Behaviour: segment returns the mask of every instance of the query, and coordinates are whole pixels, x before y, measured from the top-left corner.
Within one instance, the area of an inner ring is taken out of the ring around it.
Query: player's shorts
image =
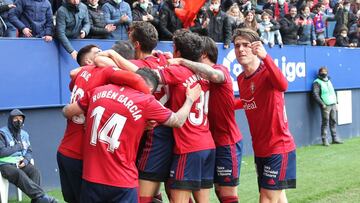
[[[173,161],[171,166],[169,182],[168,183],[171,189],[175,189],[198,190],[203,189],[212,188],[213,184],[213,179],[215,163],[215,149],[205,150],[183,154],[174,154]]]
[[[269,157],[255,157],[255,163],[258,177],[258,181],[259,191],[261,187],[262,188],[272,190],[279,190],[291,188],[296,188],[296,150],[290,152],[282,154],[274,154]]]
[[[221,186],[235,186],[239,185],[239,180],[241,168],[242,154],[243,143],[242,140],[232,145],[220,146],[216,148],[215,170],[214,179],[214,183],[215,183]]]
[[[142,149],[138,156],[137,165],[139,173],[139,179],[161,182],[168,180],[172,159],[172,154],[174,143],[173,131],[172,128],[165,126],[161,125],[149,131],[145,135],[145,142]]]
[[[71,158],[64,155],[59,152],[57,152],[57,161],[59,170],[61,186],[62,193],[65,201],[68,202],[79,202],[80,200],[80,193],[81,191],[82,177],[83,161],[81,160]]]
[[[137,203],[139,202],[138,197],[138,193],[137,188],[124,188],[111,186],[107,185],[99,184],[83,180],[82,188],[81,193],[81,198],[80,202],[93,203],[105,202],[120,203]]]

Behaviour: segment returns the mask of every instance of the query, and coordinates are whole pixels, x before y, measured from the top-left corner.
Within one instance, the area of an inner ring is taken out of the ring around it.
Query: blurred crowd
[[[229,47],[233,30],[244,27],[251,28],[259,33],[262,41],[270,47],[277,45],[281,47],[285,45],[303,45],[322,46],[329,45],[327,37],[332,34],[335,46],[348,47],[360,47],[360,29],[360,0],[245,0],[206,0],[204,6],[198,11],[195,19],[187,28],[196,33],[210,37],[217,42],[222,42],[225,49]],[[0,37],[9,37],[42,38],[46,41],[52,41],[54,37],[61,43],[69,54],[75,59],[77,54],[68,39],[80,39],[84,38],[101,39],[128,40],[128,26],[135,21],[146,21],[154,25],[158,31],[160,40],[172,40],[173,32],[184,27],[183,23],[176,14],[176,9],[184,7],[186,1],[178,0],[65,0],[0,0]],[[326,33],[329,21],[336,22],[332,33]]]

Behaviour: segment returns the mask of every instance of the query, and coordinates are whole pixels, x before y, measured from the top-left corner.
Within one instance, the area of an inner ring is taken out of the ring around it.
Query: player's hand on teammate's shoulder
[[[146,125],[145,130],[151,130],[155,127],[156,127],[158,123],[154,120],[150,120],[146,122]]]
[[[172,59],[168,59],[167,61],[169,65],[180,65],[181,63],[182,58],[170,58]]]
[[[266,57],[267,53],[261,41],[254,41],[256,42],[252,42],[251,45],[252,50],[253,54],[257,55],[260,59],[264,59]]]
[[[193,102],[195,101],[200,97],[201,91],[202,90],[200,84],[197,84],[192,88],[191,89],[189,84],[187,87],[186,94],[187,98],[188,98]]]

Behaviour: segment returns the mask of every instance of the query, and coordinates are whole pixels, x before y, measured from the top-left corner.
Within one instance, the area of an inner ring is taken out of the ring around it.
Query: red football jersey
[[[214,65],[213,68],[219,70],[223,73],[225,77],[225,81],[222,83],[210,83],[209,109],[209,114],[208,114],[211,133],[215,142],[216,146],[223,146],[227,145],[234,144],[241,140],[242,136],[236,122],[234,108],[234,97],[233,86],[230,74],[227,68],[221,65]]]
[[[135,163],[139,143],[145,127],[148,120],[154,120],[161,124],[170,118],[172,112],[155,99],[153,95],[143,93],[139,91],[123,86],[118,86],[110,84],[96,88],[92,90],[78,102],[81,108],[87,112],[86,121],[86,130],[83,144],[84,151],[83,174],[83,178],[88,181],[117,187],[134,188],[138,186],[138,172]]]
[[[201,96],[198,100],[194,102],[189,115],[182,128],[173,128],[175,141],[176,145],[174,151],[177,154],[187,153],[216,148],[209,129],[209,124],[207,119],[209,90],[209,82],[204,80],[184,66],[177,65],[173,65],[159,71],[164,83],[169,85],[170,95],[170,104],[172,111],[177,112],[181,108],[186,98],[186,89],[187,85],[194,86],[199,83],[202,88]]]
[[[165,55],[161,54],[156,54],[155,56],[151,55],[146,57],[147,58],[141,59],[131,60],[131,62],[140,68],[148,67],[149,68],[155,70],[159,70],[165,68],[167,65],[167,59]],[[167,103],[169,99],[169,92],[168,87],[161,84],[159,84],[157,89],[154,93],[155,98],[161,102],[163,104],[169,108],[169,104]]]
[[[85,95],[87,91],[99,86],[110,83],[109,82],[110,77],[115,70],[109,67],[100,68],[96,68],[93,66],[83,67],[82,69],[73,80],[74,80],[72,90],[70,103],[76,102],[80,99]],[[64,155],[76,159],[82,159],[82,139],[84,132],[84,128],[85,118],[83,114],[79,116],[75,116],[71,119],[67,119],[67,124],[64,136],[59,146],[58,151]]]
[[[296,147],[292,136],[289,130],[285,107],[284,96],[288,84],[280,69],[276,66],[270,56],[268,54],[263,62],[253,75],[246,77],[244,73],[240,74],[237,79],[239,87],[240,98],[242,102],[247,118],[251,135],[255,155],[259,157],[267,157],[273,154],[285,153],[294,150]]]

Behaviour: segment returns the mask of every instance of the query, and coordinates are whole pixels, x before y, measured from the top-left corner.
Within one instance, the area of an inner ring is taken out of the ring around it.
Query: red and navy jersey
[[[109,67],[99,68],[92,66],[87,66],[82,68],[73,80],[72,84],[73,84],[70,103],[73,103],[79,100],[85,95],[87,91],[99,86],[109,83],[110,77],[115,70]],[[84,126],[85,118],[84,114],[79,116],[75,116],[71,119],[67,119],[67,124],[63,139],[62,140],[58,149],[59,152],[66,156],[76,159],[82,159],[82,139],[84,132]]]
[[[241,140],[242,136],[237,126],[235,117],[234,106],[234,97],[233,86],[230,74],[227,68],[221,65],[214,65],[213,68],[219,70],[223,73],[225,77],[225,81],[222,83],[210,83],[209,109],[209,113],[208,115],[211,133],[215,142],[216,146],[222,146],[234,144]]]
[[[148,120],[154,120],[162,124],[170,118],[172,111],[166,108],[151,95],[143,93],[125,86],[117,86],[111,84],[95,88],[87,93],[78,103],[81,108],[86,112],[86,130],[83,142],[84,157],[83,162],[83,178],[88,181],[96,183],[118,187],[133,188],[138,187],[138,172],[135,163],[139,143],[145,127]]]
[[[284,91],[286,91],[288,84],[286,79],[279,68],[275,64],[268,54],[258,69],[250,76],[245,76],[244,72],[239,75],[237,79],[238,83],[240,96],[247,118],[252,139],[255,156],[260,157],[267,157],[273,154],[278,154],[293,151],[296,147],[292,136],[289,130],[284,101]]]
[[[155,56],[153,55],[147,56],[146,58],[142,59],[131,60],[131,62],[140,68],[148,67],[149,68],[155,70],[160,70],[166,67],[167,65],[167,59],[165,55],[161,54],[156,54]],[[167,102],[169,99],[169,94],[168,87],[161,84],[159,84],[157,89],[154,93],[155,98],[161,102],[163,104],[168,107],[169,107],[168,103]]]
[[[182,127],[173,129],[175,141],[176,145],[174,151],[177,154],[181,154],[210,149],[216,148],[209,129],[209,124],[207,116],[208,108],[209,82],[203,79],[199,76],[195,74],[186,67],[178,65],[172,65],[164,69],[160,70],[160,74],[164,83],[169,85],[170,95],[170,105],[172,110],[176,112],[181,108],[186,99],[186,89],[189,84],[191,88],[197,84],[201,84],[202,90],[200,97],[193,105],[186,121]]]

